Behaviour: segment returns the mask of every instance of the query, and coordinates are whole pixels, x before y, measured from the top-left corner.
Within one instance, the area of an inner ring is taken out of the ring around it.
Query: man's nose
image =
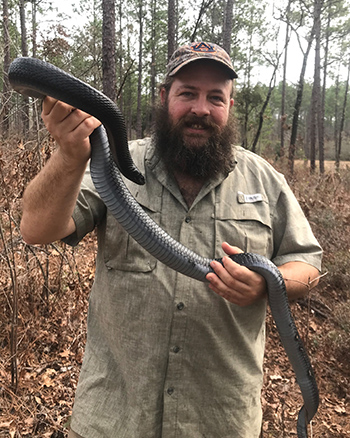
[[[194,114],[199,117],[201,117],[209,115],[210,113],[209,103],[205,96],[201,97],[200,95],[193,103],[191,108],[192,114]]]

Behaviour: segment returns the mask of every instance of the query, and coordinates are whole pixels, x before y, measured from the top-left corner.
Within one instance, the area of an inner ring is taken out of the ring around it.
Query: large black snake
[[[16,58],[9,68],[9,79],[13,88],[20,93],[34,97],[42,98],[48,95],[82,110],[98,118],[104,126],[99,128],[91,135],[92,153],[90,166],[92,178],[97,191],[109,210],[131,236],[156,258],[170,267],[186,275],[201,281],[206,281],[206,275],[210,270],[210,259],[201,257],[173,239],[148,217],[127,189],[118,170],[127,178],[138,184],[144,184],[144,177],[135,166],[129,152],[126,131],[122,115],[114,103],[103,94],[81,81],[52,65],[33,58]],[[284,281],[278,269],[270,260],[255,254],[244,253],[231,256],[234,261],[264,276],[267,284],[269,305],[282,342],[296,375],[304,400],[304,404],[299,413],[297,428],[298,438],[308,437],[307,426],[317,411],[319,402],[318,389],[310,362],[300,338],[290,310]]]

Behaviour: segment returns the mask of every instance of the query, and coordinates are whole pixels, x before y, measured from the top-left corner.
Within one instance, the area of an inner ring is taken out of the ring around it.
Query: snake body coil
[[[63,71],[45,62],[31,58],[17,58],[11,65],[9,71],[9,79],[13,88],[20,93],[41,98],[48,95],[89,113],[99,119],[105,128],[99,127],[91,136],[92,153],[90,166],[92,178],[97,191],[109,210],[131,236],[153,256],[171,268],[200,281],[206,281],[206,274],[211,271],[210,264],[211,260],[200,256],[176,241],[160,228],[143,210],[130,193],[123,181],[118,169],[128,178],[138,184],[144,184],[144,179],[134,164],[129,153],[126,131],[122,115],[113,102],[104,95],[88,85]],[[299,438],[308,438],[307,425],[317,412],[319,401],[318,389],[309,359],[301,341],[290,310],[284,281],[277,267],[269,260],[259,255],[244,253],[231,256],[234,261],[264,276],[267,284],[269,305],[283,345],[296,375],[305,403],[298,414],[297,432]]]

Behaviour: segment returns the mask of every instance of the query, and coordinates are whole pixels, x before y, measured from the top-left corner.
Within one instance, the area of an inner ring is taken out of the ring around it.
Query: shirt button
[[[191,221],[191,217],[189,216],[188,216],[185,218],[185,222],[188,223],[192,222]]]
[[[174,388],[171,387],[167,389],[167,393],[170,395],[172,395],[174,391]]]
[[[184,304],[185,303],[181,302],[177,304],[177,309],[181,311],[182,309],[183,311],[184,305]]]
[[[174,348],[173,346],[173,351],[174,353],[178,353],[180,351],[180,347],[179,346],[175,346]]]

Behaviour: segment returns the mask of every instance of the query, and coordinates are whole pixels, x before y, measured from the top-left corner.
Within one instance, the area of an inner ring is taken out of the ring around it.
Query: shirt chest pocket
[[[111,214],[107,212],[104,245],[104,260],[108,269],[113,269],[132,272],[150,272],[154,270],[158,261],[125,231]],[[160,213],[153,210],[145,206],[142,206],[145,212],[158,224],[160,220]]]
[[[216,248],[221,248],[221,243],[225,241],[234,246],[237,246],[245,252],[250,252],[270,257],[273,253],[273,238],[269,205],[267,201],[262,201],[242,203],[235,202],[231,205],[224,203],[217,207],[215,224],[216,230]]]

